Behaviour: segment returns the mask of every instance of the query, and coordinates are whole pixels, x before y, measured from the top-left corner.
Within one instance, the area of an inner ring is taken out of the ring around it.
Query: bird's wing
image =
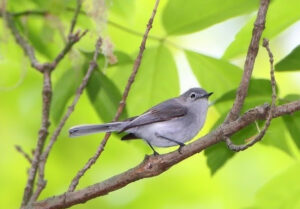
[[[179,103],[176,99],[170,99],[153,107],[141,115],[133,119],[128,125],[123,128],[120,132],[127,130],[131,128],[140,126],[157,122],[165,121],[184,116],[187,112],[187,108]]]

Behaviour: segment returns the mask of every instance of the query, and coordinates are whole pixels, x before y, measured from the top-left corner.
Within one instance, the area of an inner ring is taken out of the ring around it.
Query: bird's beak
[[[203,97],[207,98],[211,96],[213,93],[214,92],[209,92],[211,93],[208,93],[205,95]]]

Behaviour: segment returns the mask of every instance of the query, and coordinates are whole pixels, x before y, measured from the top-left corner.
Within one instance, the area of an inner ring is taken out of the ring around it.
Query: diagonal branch
[[[119,118],[125,106],[127,97],[128,97],[129,92],[139,68],[142,58],[149,32],[152,27],[152,26],[157,9],[160,0],[156,0],[152,13],[152,14],[148,22],[147,27],[142,40],[139,53],[135,61],[132,72],[129,78],[126,86],[116,114],[113,120],[113,121],[117,121]],[[77,174],[73,179],[69,187],[68,192],[74,191],[79,182],[79,180],[85,173],[96,161],[99,157],[103,151],[106,144],[111,134],[112,133],[106,133],[98,148],[97,149],[96,153],[91,157],[85,165]]]
[[[44,178],[45,165],[50,152],[60,133],[63,127],[73,111],[74,111],[76,105],[80,97],[88,82],[90,77],[97,66],[97,62],[98,56],[100,53],[100,49],[102,44],[102,40],[100,36],[96,43],[93,59],[90,63],[88,70],[76,92],[75,98],[74,99],[72,103],[68,108],[67,111],[54,132],[50,139],[49,143],[40,158],[39,171],[39,176],[38,187],[35,193],[32,198],[32,201],[35,201],[38,197],[46,185],[46,182]]]
[[[111,192],[122,188],[131,183],[141,179],[156,176],[164,172],[174,165],[187,158],[223,140],[223,136],[229,136],[233,134],[259,119],[267,119],[270,107],[267,105],[262,105],[250,110],[236,120],[222,125],[207,135],[189,144],[182,148],[182,155],[176,151],[163,155],[146,157],[143,162],[137,166],[113,177],[80,190],[55,196],[33,204],[34,209],[66,208],[76,204],[83,203],[94,198],[105,195]],[[291,114],[296,111],[300,111],[300,100],[298,100],[275,108],[273,117],[278,117],[287,114]]]
[[[260,2],[260,6],[258,11],[257,16],[252,33],[252,37],[248,50],[246,60],[244,66],[244,71],[240,85],[237,91],[236,97],[232,108],[227,116],[226,120],[225,121],[226,123],[235,120],[239,115],[243,105],[245,99],[247,95],[249,84],[251,77],[256,57],[258,52],[259,46],[259,42],[261,38],[262,33],[265,27],[266,14],[269,6],[270,0],[261,0]]]
[[[271,119],[272,120],[276,103],[276,82],[274,73],[274,69],[273,62],[274,62],[273,55],[269,47],[269,43],[267,39],[264,39],[263,41],[263,45],[266,49],[268,53],[269,57],[270,65],[271,88],[272,88],[272,100],[271,107],[268,114],[264,128],[260,131],[258,135],[248,143],[243,145],[237,145],[233,144],[233,143],[228,136],[225,136],[224,138],[227,145],[230,150],[238,152],[246,149],[252,146],[256,143],[262,139],[271,123]]]

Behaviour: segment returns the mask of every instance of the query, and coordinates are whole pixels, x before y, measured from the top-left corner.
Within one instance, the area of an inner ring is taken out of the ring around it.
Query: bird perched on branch
[[[203,88],[192,88],[187,91],[178,97],[167,100],[151,108],[139,116],[134,117],[121,121],[102,124],[88,125],[81,125],[70,128],[69,133],[71,138],[72,137],[80,136],[100,132],[125,132],[128,134],[124,136],[123,135],[122,140],[138,139],[139,138],[143,139],[151,148],[156,156],[158,154],[152,146],[161,147],[167,147],[179,145],[179,153],[184,145],[184,143],[190,140],[200,131],[204,124],[206,118],[208,107],[208,98],[213,93],[207,93]]]

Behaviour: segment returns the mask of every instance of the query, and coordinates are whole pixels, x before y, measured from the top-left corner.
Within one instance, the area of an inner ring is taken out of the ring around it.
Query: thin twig
[[[145,47],[149,32],[150,32],[158,6],[160,0],[156,0],[152,13],[152,14],[149,20],[140,46],[140,50],[138,55],[135,61],[132,72],[129,78],[123,94],[122,99],[120,102],[118,109],[114,118],[113,121],[117,121],[119,118],[125,106],[127,97],[128,97],[129,92],[139,68]],[[96,153],[92,156],[84,166],[77,174],[73,179],[69,187],[68,192],[74,191],[79,182],[79,180],[85,173],[96,161],[99,157],[103,151],[106,144],[111,134],[110,133],[106,133],[98,148],[97,149]]]
[[[28,154],[23,150],[21,146],[17,145],[15,145],[15,149],[23,156],[24,156],[27,161],[31,164],[32,160],[30,156],[28,155],[30,154]]]
[[[73,45],[79,41],[88,31],[86,30],[81,33],[79,31],[74,34],[69,34],[67,43],[66,44],[62,50],[56,57],[50,65],[53,71],[59,63],[71,49]]]
[[[52,92],[51,75],[51,71],[49,70],[45,70],[43,74],[44,78],[43,85],[42,98],[43,96],[42,109],[42,120],[41,129],[40,127],[37,143],[32,161],[31,167],[29,171],[27,182],[24,191],[22,203],[22,206],[25,206],[29,201],[31,197],[32,196],[34,183],[38,167],[38,165],[40,161],[40,156],[44,147],[45,141],[48,135],[48,128],[50,124],[49,119],[50,106],[51,102]]]
[[[266,49],[268,53],[269,57],[270,65],[270,75],[271,79],[272,95],[272,100],[270,109],[268,115],[267,119],[263,128],[255,138],[248,143],[247,143],[243,145],[236,145],[232,142],[228,136],[225,136],[224,139],[229,149],[233,151],[238,152],[246,149],[250,147],[262,139],[265,134],[267,130],[270,125],[271,121],[273,117],[274,111],[276,107],[276,97],[277,99],[276,92],[276,82],[274,73],[274,69],[273,62],[274,62],[273,55],[269,47],[269,43],[267,39],[264,39],[263,41],[263,45]]]
[[[101,44],[102,46],[102,41],[101,37],[99,37],[96,43],[94,55],[92,60],[90,63],[88,70],[76,92],[75,98],[74,99],[72,103],[68,108],[67,111],[64,116],[61,120],[58,126],[51,137],[49,143],[46,148],[43,154],[41,155],[39,167],[39,176],[38,187],[35,193],[32,197],[32,202],[36,200],[46,185],[46,180],[45,182],[44,177],[45,165],[50,152],[60,133],[63,127],[73,111],[74,111],[76,105],[79,100],[80,97],[88,82],[90,77],[97,66],[97,59],[100,52]]]
[[[80,204],[97,197],[106,195],[113,191],[120,189],[133,182],[146,178],[159,175],[178,163],[191,156],[198,153],[207,148],[221,141],[222,141],[224,135],[232,135],[257,120],[266,119],[269,114],[269,106],[263,105],[250,110],[236,120],[221,126],[207,135],[198,139],[182,148],[182,153],[180,154],[177,150],[163,155],[146,157],[142,163],[124,172],[114,176],[108,179],[77,191],[62,194],[51,197],[33,204],[33,209],[48,209],[53,208],[58,209],[63,208],[67,208],[73,205]],[[300,100],[298,100],[275,108],[273,117],[278,117],[287,114],[291,114],[296,111],[300,111]]]
[[[75,33],[74,34],[74,29],[76,25],[78,17],[79,14],[82,6],[82,0],[77,0],[77,4],[76,8],[74,12],[74,15],[71,21],[67,42],[62,50],[56,57],[51,64],[52,68],[55,69],[58,64],[64,57],[72,48],[72,46],[82,38],[88,31],[89,30],[84,30],[81,34],[79,30]]]
[[[10,28],[11,31],[17,43],[20,45],[24,52],[28,57],[30,61],[32,67],[36,69],[41,72],[43,72],[43,66],[36,58],[34,50],[30,44],[22,37],[16,27],[11,14],[3,11],[3,16],[7,24],[8,28]]]
[[[247,95],[249,84],[251,77],[256,57],[258,52],[259,46],[259,42],[261,38],[262,33],[265,27],[265,24],[266,16],[270,0],[261,0],[260,2],[260,6],[258,11],[257,16],[252,33],[252,37],[248,50],[246,60],[244,66],[244,71],[242,79],[239,88],[238,88],[235,100],[233,106],[230,111],[226,118],[225,123],[227,123],[236,119],[239,115],[243,105],[245,99]]]
[[[112,26],[128,33],[139,37],[142,37],[144,34],[138,31],[134,30],[130,28],[119,24],[111,20],[108,20],[107,23]],[[11,12],[9,13],[14,17],[19,17],[26,16],[30,15],[43,16],[50,14],[50,12],[49,11],[29,10],[28,11],[18,12],[15,13]],[[148,39],[149,39],[165,43],[178,49],[186,50],[186,48],[170,40],[166,37],[161,37],[153,35],[148,35]],[[77,6],[74,10],[74,8],[66,8],[66,11],[70,11],[73,12],[77,10]],[[78,13],[78,14],[87,15],[85,11],[81,10]],[[0,12],[0,16],[1,18],[1,14]]]
[[[74,29],[76,24],[79,13],[81,9],[82,4],[82,0],[77,0],[77,4],[74,14],[73,18],[71,22],[70,30],[69,31],[69,35],[73,34]]]

